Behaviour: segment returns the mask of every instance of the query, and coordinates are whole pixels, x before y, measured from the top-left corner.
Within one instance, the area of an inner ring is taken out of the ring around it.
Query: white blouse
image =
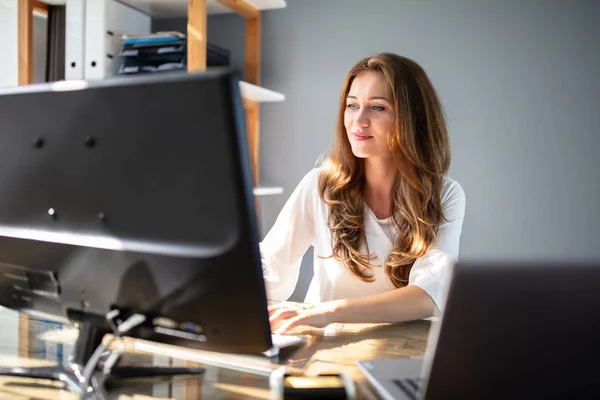
[[[380,220],[365,203],[365,233],[370,252],[377,256],[370,271],[374,278],[374,282],[364,282],[354,275],[340,262],[328,257],[332,255],[332,237],[327,223],[328,207],[320,198],[318,191],[319,168],[315,168],[306,175],[293,192],[280,213],[275,223],[260,245],[268,297],[275,300],[287,300],[295,289],[303,256],[310,245],[314,245],[314,274],[304,302],[315,304],[332,300],[373,295],[395,289],[383,266],[383,262],[391,251],[398,234],[394,232],[391,218]],[[422,257],[416,260],[409,275],[409,285],[416,285],[429,294],[439,309],[443,309],[444,294],[451,267],[458,258],[459,242],[465,210],[465,195],[461,185],[445,177],[441,195],[443,213],[446,219],[439,225],[436,244]]]

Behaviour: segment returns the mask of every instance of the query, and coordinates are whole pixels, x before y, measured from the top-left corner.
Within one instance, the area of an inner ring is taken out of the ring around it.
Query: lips
[[[353,133],[353,135],[354,139],[358,141],[362,141],[367,140],[372,138],[372,136],[362,133]]]

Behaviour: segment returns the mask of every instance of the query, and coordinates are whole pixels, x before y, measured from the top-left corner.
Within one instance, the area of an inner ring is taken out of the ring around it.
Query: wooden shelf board
[[[187,17],[188,7],[188,0],[119,0],[121,3],[126,4],[147,14],[154,18],[178,18]],[[246,3],[258,10],[265,10],[283,8],[287,5],[285,0],[245,0]],[[222,5],[216,0],[207,0],[207,14],[214,15],[232,13],[232,10]]]

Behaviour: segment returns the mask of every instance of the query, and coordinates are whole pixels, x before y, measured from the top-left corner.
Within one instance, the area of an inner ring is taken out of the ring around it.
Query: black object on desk
[[[72,390],[84,392],[89,388],[81,383],[82,372],[97,355],[101,339],[108,332],[165,343],[224,352],[259,353],[272,348],[252,189],[251,168],[247,151],[244,112],[240,97],[237,75],[228,70],[215,70],[202,74],[124,77],[98,82],[64,82],[20,87],[0,92],[0,193],[0,305],[61,322],[77,322],[82,331],[76,344],[74,364],[63,369],[22,370],[0,369],[0,374],[53,378],[60,372]],[[161,375],[201,370],[154,370]]]

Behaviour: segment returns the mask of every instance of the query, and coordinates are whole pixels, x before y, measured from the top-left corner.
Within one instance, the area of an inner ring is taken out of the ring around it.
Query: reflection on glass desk
[[[173,398],[178,399],[270,399],[269,374],[283,365],[291,371],[310,374],[338,372],[343,371],[350,375],[357,385],[358,399],[378,399],[376,392],[367,382],[356,366],[356,361],[363,360],[420,356],[424,354],[430,322],[423,320],[408,323],[396,324],[332,324],[326,329],[297,330],[301,334],[307,335],[309,339],[305,343],[282,350],[278,357],[270,359],[262,355],[241,355],[209,352],[128,339],[113,342],[124,352],[122,365],[205,367],[207,372],[198,377],[165,381],[128,381],[126,385],[115,387],[109,391],[110,398],[122,400],[131,399]],[[34,319],[0,307],[0,366],[7,367],[51,366],[68,362],[78,331],[72,327]],[[78,397],[60,389],[60,384],[40,380],[0,377],[0,398],[31,399],[73,399]]]

